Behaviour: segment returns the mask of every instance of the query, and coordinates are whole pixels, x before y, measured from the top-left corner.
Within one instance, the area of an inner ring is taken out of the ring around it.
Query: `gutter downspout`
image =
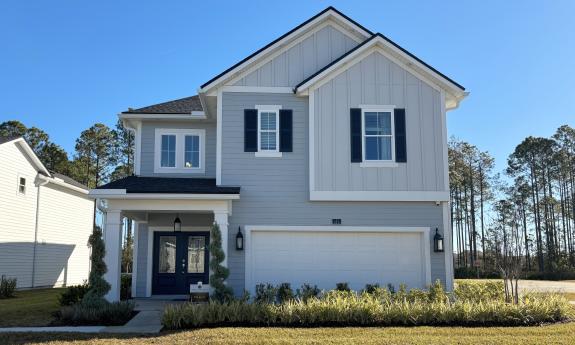
[[[34,288],[35,286],[36,258],[38,239],[39,216],[40,204],[40,187],[46,185],[49,181],[40,178],[40,174],[38,174],[36,182],[37,188],[37,199],[36,203],[35,222],[34,242],[33,249],[32,275],[31,283],[31,287]]]

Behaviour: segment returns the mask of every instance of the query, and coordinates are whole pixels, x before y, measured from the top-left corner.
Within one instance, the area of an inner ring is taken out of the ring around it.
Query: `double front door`
[[[185,294],[189,293],[191,283],[196,284],[200,281],[206,286],[209,282],[209,254],[208,250],[209,238],[209,232],[154,232],[154,243],[152,293],[161,295],[166,294]]]

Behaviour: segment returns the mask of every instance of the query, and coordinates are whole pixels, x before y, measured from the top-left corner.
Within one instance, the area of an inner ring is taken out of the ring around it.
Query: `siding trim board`
[[[383,201],[414,202],[434,202],[438,203],[442,201],[449,201],[449,192],[417,191],[310,191],[310,200],[315,201]]]

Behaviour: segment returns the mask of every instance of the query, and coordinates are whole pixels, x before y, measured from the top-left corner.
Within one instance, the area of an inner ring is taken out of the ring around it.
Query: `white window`
[[[19,175],[18,180],[18,193],[21,194],[25,194],[26,192],[26,178],[24,177],[20,177]]]
[[[396,166],[395,159],[394,121],[394,106],[365,106],[360,106],[362,110],[362,148],[363,158],[361,166],[368,167]]]
[[[256,105],[255,107],[258,111],[258,152],[256,152],[256,156],[261,157],[281,157],[282,153],[279,150],[279,112],[282,107],[281,105]]]
[[[156,129],[155,134],[155,152],[154,173],[205,173],[204,163],[205,159],[204,145],[205,141],[205,130],[201,129]]]

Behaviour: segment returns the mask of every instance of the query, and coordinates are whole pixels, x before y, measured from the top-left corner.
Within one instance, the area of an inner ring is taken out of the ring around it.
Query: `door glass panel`
[[[159,273],[175,273],[176,255],[176,236],[159,236],[159,262],[158,269]]]
[[[188,236],[188,273],[204,273],[205,271],[204,265],[205,265],[204,259],[205,257],[205,236]]]

